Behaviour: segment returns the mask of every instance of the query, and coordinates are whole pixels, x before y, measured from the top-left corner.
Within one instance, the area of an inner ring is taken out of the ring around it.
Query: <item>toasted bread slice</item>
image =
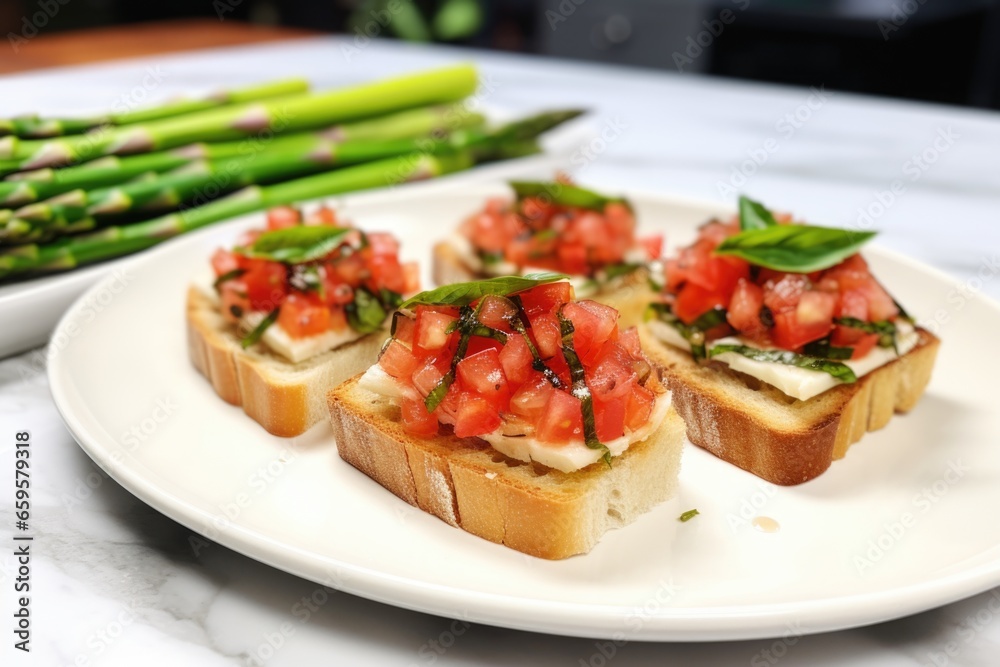
[[[674,405],[686,423],[688,439],[718,457],[775,484],[796,485],[817,477],[866,433],[883,428],[896,412],[905,413],[914,407],[928,384],[940,341],[928,331],[918,328],[919,342],[908,353],[862,377],[856,383],[839,385],[808,400],[798,400],[755,378],[733,370],[720,362],[699,365],[687,351],[662,343],[645,327],[640,327],[642,345],[651,361],[663,369],[665,379],[673,394]]]
[[[648,269],[640,268],[621,277],[611,280],[592,295],[578,295],[578,298],[589,298],[615,308],[620,314],[619,325],[624,328],[641,323],[646,307],[657,296],[650,285]],[[459,254],[449,242],[440,242],[433,247],[432,275],[436,285],[443,285],[480,279],[490,277],[479,274],[465,264]]]
[[[526,463],[508,458],[477,437],[461,439],[449,434],[425,440],[407,435],[401,426],[399,409],[389,399],[365,390],[355,377],[329,393],[328,400],[334,435],[342,458],[405,501],[475,535],[540,558],[560,559],[589,551],[607,530],[628,524],[651,507],[675,495],[685,426],[671,407],[661,425],[646,440],[633,444],[620,456],[614,458],[611,467],[600,461],[576,472],[565,473],[534,463]]]
[[[348,344],[298,363],[293,363],[271,352],[261,343],[244,350],[232,327],[219,312],[217,303],[197,287],[191,286],[187,296],[187,324],[189,356],[195,367],[209,380],[219,396],[229,403],[243,407],[245,412],[272,434],[284,437],[299,435],[326,417],[325,394],[332,387],[367,368],[376,361],[382,344],[388,335],[388,331],[370,334]]]

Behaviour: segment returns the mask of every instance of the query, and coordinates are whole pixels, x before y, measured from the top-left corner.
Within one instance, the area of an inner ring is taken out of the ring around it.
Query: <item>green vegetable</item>
[[[540,372],[556,389],[560,389],[564,386],[558,375],[547,366],[527,332],[525,324],[526,316],[523,309],[523,305],[519,297],[515,295],[509,299],[516,308],[517,314],[510,321],[512,327],[517,333],[521,335],[527,346],[533,358],[532,367],[535,371]]]
[[[425,407],[429,413],[436,409],[444,399],[450,386],[454,383],[458,363],[465,357],[473,330],[480,325],[476,316],[476,312],[466,304],[460,310],[459,324],[460,336],[456,350],[452,358],[449,370],[425,398]]]
[[[399,308],[411,308],[418,305],[466,306],[488,295],[504,296],[529,289],[539,285],[567,279],[567,275],[551,272],[529,274],[522,276],[502,276],[484,280],[452,284],[416,294],[402,303]]]
[[[725,239],[715,250],[715,254],[737,256],[755,265],[780,271],[799,273],[808,273],[829,268],[858,252],[861,246],[875,236],[876,232],[858,232],[842,229],[805,225],[779,225],[770,227],[750,229]]]
[[[562,349],[564,357],[569,368],[572,383],[571,394],[581,402],[585,446],[603,451],[603,460],[610,468],[612,456],[609,449],[599,440],[596,431],[596,420],[593,403],[593,398],[589,388],[586,383],[585,371],[581,361],[575,350],[573,339],[574,327],[572,322],[562,314],[562,308],[557,312],[562,340]]]
[[[811,370],[824,372],[845,383],[857,382],[857,378],[852,369],[843,363],[782,350],[764,350],[743,345],[731,344],[720,344],[712,347],[709,351],[709,356],[714,357],[727,352],[733,352],[757,361],[783,364]]]
[[[701,513],[696,509],[692,509],[682,513],[677,519],[681,522],[686,522],[699,515]]]
[[[280,311],[280,307],[274,309],[243,339],[241,344],[243,349],[246,349],[257,343],[268,328],[276,322]]]
[[[864,321],[856,318],[844,317],[840,317],[833,320],[835,324],[863,331],[868,334],[879,334],[879,338],[878,345],[883,348],[894,347],[898,356],[897,339],[897,328],[894,322],[888,320],[873,322]]]
[[[743,231],[754,229],[761,229],[778,225],[778,224],[772,213],[760,203],[741,195],[739,199],[739,205],[740,227]]]
[[[225,273],[221,275],[214,281],[213,286],[217,291],[223,283],[236,279],[246,273],[246,269],[238,268]]]
[[[363,334],[368,334],[378,330],[382,325],[388,314],[379,299],[366,289],[362,287],[355,290],[354,301],[344,306],[349,326],[356,331]]]
[[[686,324],[674,315],[669,305],[661,303],[652,303],[647,307],[646,320],[656,318],[674,328],[690,344],[692,356],[697,360],[706,358],[705,332],[726,321],[726,309],[716,308],[708,311],[700,316],[690,325]]]
[[[519,202],[529,197],[537,197],[550,201],[555,205],[578,207],[599,211],[603,211],[606,205],[610,203],[623,203],[631,209],[631,205],[622,197],[609,197],[590,190],[571,185],[554,182],[543,182],[511,181],[510,185],[514,191]]]
[[[326,256],[340,245],[351,229],[331,226],[308,226],[303,225],[263,232],[250,247],[241,249],[240,253],[250,257],[291,264],[299,264],[316,260]]]
[[[831,338],[827,337],[807,344],[802,348],[805,355],[828,359],[841,360],[850,359],[855,348],[849,347],[840,347],[832,346],[829,339]]]
[[[644,265],[640,263],[630,263],[625,262],[608,266],[603,269],[606,281],[609,281],[628,275],[644,267]]]

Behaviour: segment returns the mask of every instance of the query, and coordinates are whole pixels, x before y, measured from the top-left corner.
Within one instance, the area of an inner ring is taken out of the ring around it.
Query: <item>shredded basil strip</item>
[[[850,359],[854,351],[854,347],[842,347],[832,346],[830,342],[830,338],[828,337],[808,343],[802,348],[805,355],[828,359],[839,360],[843,360]]]
[[[472,333],[477,326],[484,326],[479,323],[474,310],[468,306],[462,306],[456,328],[461,332],[457,348],[452,358],[449,370],[438,382],[424,400],[425,406],[429,413],[436,409],[444,399],[450,387],[454,382],[458,363],[465,357],[468,348]]]
[[[742,195],[739,198],[739,210],[740,226],[741,230],[760,229],[777,225],[778,223],[771,212],[760,203]]]
[[[479,250],[478,254],[480,259],[484,264],[489,265],[500,263],[504,260],[504,256],[503,252],[497,251],[489,251]]]
[[[796,273],[808,273],[830,268],[859,251],[862,245],[875,236],[876,232],[860,232],[851,230],[799,224],[791,224],[748,229],[726,239],[713,251],[718,255],[729,255],[739,257],[755,265],[780,271]]]
[[[213,287],[217,290],[226,282],[239,278],[246,273],[246,269],[241,268],[237,268],[222,274],[213,283]]]
[[[743,345],[731,344],[720,344],[712,347],[709,351],[709,356],[714,357],[724,353],[733,352],[757,361],[783,364],[811,370],[824,372],[845,383],[852,383],[858,381],[853,369],[838,361],[824,359],[782,350],[764,350]]]
[[[289,264],[299,264],[321,259],[338,247],[343,241],[345,236],[354,230],[350,228],[326,226],[297,226],[264,232],[247,248],[242,248],[242,254],[252,257]]]
[[[690,325],[686,324],[674,315],[669,305],[661,303],[652,303],[647,308],[647,314],[651,313],[661,321],[677,330],[680,335],[689,343],[693,358],[699,360],[707,358],[704,333],[706,329],[700,328],[698,323],[709,324],[708,330],[725,320],[725,309],[714,309],[707,312]],[[721,314],[722,319],[718,320]]]
[[[608,203],[622,203],[632,211],[631,205],[626,199],[619,197],[611,197],[576,186],[555,182],[541,182],[513,181],[508,183],[514,191],[519,203],[530,196],[545,199],[556,205],[589,209],[602,212]]]
[[[888,320],[869,322],[855,318],[847,317],[834,318],[834,323],[846,327],[859,330],[869,334],[875,334],[879,335],[878,346],[885,348],[893,347],[898,356],[897,337],[898,330],[895,323]]]
[[[692,509],[682,513],[677,519],[681,522],[686,522],[699,515],[700,513],[698,509]]]
[[[355,292],[353,301],[345,306],[345,311],[349,325],[356,331],[363,334],[371,333],[379,329],[387,316],[387,312],[377,297],[364,288],[358,288]]]
[[[593,397],[587,384],[583,365],[576,352],[573,341],[574,327],[572,322],[564,316],[561,307],[557,312],[562,340],[562,351],[570,371],[572,383],[571,394],[581,402],[584,433],[584,441],[587,447],[593,449],[603,450],[603,459],[607,465],[611,466],[611,454],[609,449],[601,443],[596,432],[596,420],[593,403]]]
[[[701,331],[706,331],[727,322],[726,316],[727,312],[725,308],[716,307],[700,315],[690,326]]]
[[[533,370],[542,373],[552,386],[557,389],[564,389],[564,384],[557,374],[549,368],[541,357],[536,347],[529,337],[526,327],[524,323],[527,318],[524,312],[522,303],[519,297],[515,295],[508,298],[516,309],[516,313],[510,320],[510,324],[515,331],[520,334],[528,347],[533,358],[532,365]]]
[[[280,307],[272,310],[268,315],[264,317],[258,325],[242,340],[241,345],[243,349],[247,349],[258,342],[264,333],[270,326],[276,322],[280,311]]]
[[[466,306],[488,295],[503,296],[526,290],[539,285],[567,279],[567,275],[551,272],[527,274],[523,276],[502,276],[484,280],[450,284],[417,294],[400,304],[399,308],[409,308],[418,305]]]

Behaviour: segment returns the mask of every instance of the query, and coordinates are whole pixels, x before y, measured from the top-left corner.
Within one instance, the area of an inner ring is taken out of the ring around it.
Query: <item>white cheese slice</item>
[[[600,460],[603,455],[602,450],[588,448],[581,440],[564,444],[545,443],[529,436],[513,437],[504,435],[502,426],[495,431],[480,437],[500,452],[512,458],[527,462],[534,461],[564,472],[579,470]],[[614,440],[604,443],[613,456],[618,456],[625,452],[631,444],[647,439],[661,424],[671,404],[671,398],[668,391],[657,397],[653,410],[648,421],[640,428]],[[359,381],[359,386],[369,391],[391,398],[404,396],[408,390],[386,373],[379,365],[375,364],[367,370]]]
[[[728,364],[733,369],[756,378],[777,388],[787,395],[800,400],[808,400],[840,384],[840,380],[827,373],[778,363],[754,360],[734,352],[728,352],[713,356],[713,360]],[[859,378],[909,352],[918,343],[919,336],[912,325],[900,320],[897,324],[897,344],[899,356],[893,348],[874,347],[863,359],[841,361]],[[649,330],[663,342],[690,351],[690,346],[675,328],[658,320],[653,320],[647,323]],[[711,342],[707,346],[710,350],[713,345],[735,344],[764,349],[769,349],[740,337],[726,337]]]
[[[365,335],[360,333],[349,327],[339,331],[327,331],[316,335],[299,338],[293,338],[276,322],[266,329],[260,339],[268,348],[292,362],[297,363],[359,339]],[[250,331],[268,314],[262,311],[252,311],[244,316],[241,323]]]

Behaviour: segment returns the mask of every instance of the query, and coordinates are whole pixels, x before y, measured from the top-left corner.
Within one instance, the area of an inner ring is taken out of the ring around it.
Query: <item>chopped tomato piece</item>
[[[634,431],[645,425],[649,421],[655,401],[655,395],[648,389],[642,386],[636,385],[630,393],[628,402],[626,406],[625,421],[625,425],[630,431]]]
[[[246,287],[248,297],[254,310],[272,310],[282,304],[288,291],[287,280],[287,270],[281,263],[256,261],[250,264],[251,268],[240,278]]]
[[[234,280],[223,283],[220,287],[221,311],[224,317],[231,322],[239,322],[243,316],[251,310],[251,305],[246,290],[246,286],[240,281]]]
[[[555,307],[571,300],[572,296],[572,287],[566,280],[537,286],[518,294],[525,312],[530,317],[536,314],[549,312]]]
[[[580,401],[567,392],[555,390],[551,393],[536,428],[536,436],[539,440],[552,443],[563,443],[580,438],[583,432],[582,409]]]
[[[824,292],[810,291],[803,294],[796,308],[796,316],[799,323],[804,326],[822,325],[829,330],[837,303],[837,296]]]
[[[428,412],[423,400],[403,396],[400,403],[403,426],[406,432],[419,437],[429,438],[438,435],[438,417]]]
[[[776,314],[782,311],[796,308],[803,294],[808,290],[810,285],[808,277],[801,274],[786,273],[776,280],[767,280],[763,285],[764,297],[764,303]]]
[[[457,376],[463,387],[473,390],[480,396],[486,398],[498,412],[504,407],[509,396],[508,383],[500,360],[499,351],[494,348],[488,348],[467,356],[458,363],[457,370]]]
[[[505,298],[493,295],[489,295],[484,297],[479,305],[478,316],[479,321],[483,324],[494,329],[509,332],[513,330],[508,322],[517,314],[517,312],[511,301]]]
[[[428,309],[418,309],[414,339],[417,346],[427,351],[439,350],[448,344],[451,335],[447,330],[458,318],[449,314],[438,312]]]
[[[555,314],[541,314],[531,318],[531,333],[540,356],[545,360],[560,354],[562,342],[561,329]]]
[[[729,302],[726,294],[707,290],[698,284],[688,283],[678,293],[673,308],[674,314],[685,323],[690,324],[696,320],[699,316],[715,308],[725,308]]]
[[[653,260],[658,259],[662,253],[664,239],[662,235],[653,235],[638,239],[638,242],[645,252],[648,259]]]
[[[419,265],[415,262],[405,262],[402,264],[403,276],[403,294],[409,295],[420,291],[420,278]]]
[[[772,337],[775,344],[780,347],[789,350],[797,350],[807,343],[820,339],[829,334],[832,327],[830,321],[805,324],[799,321],[795,310],[787,310],[779,313],[774,313],[775,326],[772,332]]]
[[[390,255],[394,257],[398,255],[399,249],[399,242],[392,234],[381,232],[373,232],[367,234],[368,241],[372,250],[375,255]]]
[[[239,257],[233,253],[220,248],[216,250],[211,259],[211,263],[216,277],[230,273],[240,268]]]
[[[333,226],[337,225],[337,217],[335,211],[329,207],[325,206],[321,206],[309,215],[305,223],[306,225],[320,226],[324,225]]]
[[[278,325],[293,338],[301,338],[320,334],[330,330],[330,310],[316,295],[292,292],[284,301],[281,306],[277,321]]]
[[[605,401],[594,396],[593,401],[596,432],[598,438],[602,443],[621,437],[624,433],[625,417],[628,395],[610,397]]]
[[[761,320],[760,313],[764,304],[763,297],[763,291],[760,287],[746,279],[741,279],[737,284],[730,302],[727,314],[727,320],[731,326],[742,334],[754,339],[759,339],[766,335],[768,329]]]
[[[348,328],[349,325],[344,308],[340,306],[329,306],[330,316],[330,329],[333,331],[342,331]]]
[[[527,381],[533,371],[532,367],[533,357],[524,337],[516,333],[508,336],[508,341],[498,355],[505,374],[509,381],[519,385]]]
[[[534,421],[541,416],[548,402],[550,395],[556,391],[549,381],[540,373],[532,371],[527,381],[519,387],[510,399],[510,409],[513,413]]]
[[[418,360],[406,346],[397,339],[393,339],[382,353],[379,359],[379,365],[390,375],[399,380],[409,380],[419,364]]]
[[[639,359],[643,358],[640,339],[637,327],[633,326],[620,332],[618,340],[619,344],[635,359]]]
[[[568,303],[562,309],[563,316],[572,322],[574,330],[573,337],[575,350],[585,365],[592,361],[600,350],[605,341],[612,337],[612,332],[617,333],[617,325],[618,313],[614,309],[592,301],[581,301],[574,303]]]
[[[458,400],[457,413],[455,417],[454,432],[457,437],[472,437],[487,434],[497,429],[501,424],[501,417],[499,412],[490,401],[476,394],[469,392],[462,392]]]
[[[278,206],[269,210],[267,214],[267,226],[269,230],[275,230],[298,226],[302,220],[302,213],[297,209],[290,206]]]
[[[402,314],[394,315],[395,331],[393,335],[396,340],[401,342],[412,348],[414,339],[415,323],[415,319]]]

